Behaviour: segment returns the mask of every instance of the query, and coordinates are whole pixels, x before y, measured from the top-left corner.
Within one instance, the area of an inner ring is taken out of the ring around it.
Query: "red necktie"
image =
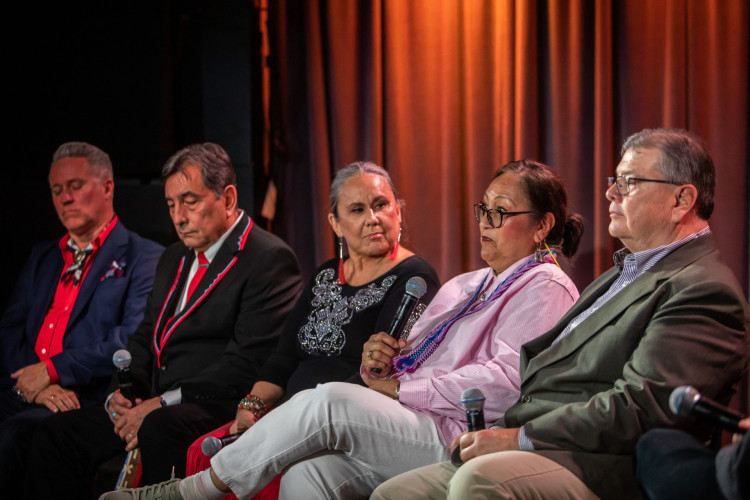
[[[188,291],[187,300],[189,300],[194,291],[201,279],[205,273],[208,266],[209,266],[209,262],[206,258],[204,252],[198,252],[198,268],[195,274],[190,283]]]

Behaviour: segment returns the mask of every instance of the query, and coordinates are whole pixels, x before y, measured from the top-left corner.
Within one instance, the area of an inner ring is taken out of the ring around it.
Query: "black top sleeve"
[[[336,284],[337,259],[330,260],[319,267],[288,318],[277,348],[261,370],[258,378],[285,388],[284,401],[300,390],[314,387],[320,383],[345,380],[358,373],[362,346],[370,336],[378,332],[387,330],[404,294],[407,281],[414,276],[422,277],[427,284],[427,292],[419,302],[426,305],[434,297],[440,286],[439,280],[433,268],[419,256],[412,256],[369,283],[360,286],[340,285]]]

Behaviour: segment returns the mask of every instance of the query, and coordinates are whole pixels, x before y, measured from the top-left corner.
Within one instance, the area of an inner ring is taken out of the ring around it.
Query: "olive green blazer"
[[[594,303],[620,274],[616,267],[596,279],[553,329],[523,346],[521,356],[521,397],[506,413],[503,421],[506,427],[524,427],[537,452],[569,468],[602,498],[637,498],[639,494],[632,470],[632,452],[639,437],[649,429],[659,427],[680,427],[704,440],[712,430],[704,424],[673,415],[667,404],[673,388],[691,384],[707,397],[727,404],[747,366],[749,319],[748,304],[732,272],[723,262],[711,234],[690,241],[671,253],[630,284],[555,345],[550,345],[571,320]]]

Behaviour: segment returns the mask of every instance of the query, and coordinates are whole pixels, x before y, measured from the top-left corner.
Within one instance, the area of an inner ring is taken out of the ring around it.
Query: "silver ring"
[[[49,399],[52,400],[54,399],[55,395],[53,395],[55,394],[51,395]]]
[[[372,359],[372,355],[373,353],[370,349],[368,352],[367,350],[366,356],[371,359]]]

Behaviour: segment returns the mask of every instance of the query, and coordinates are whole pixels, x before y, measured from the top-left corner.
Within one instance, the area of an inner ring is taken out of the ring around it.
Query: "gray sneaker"
[[[184,500],[179,491],[178,485],[181,479],[171,479],[164,482],[133,489],[128,488],[103,494],[99,498],[99,500]]]

